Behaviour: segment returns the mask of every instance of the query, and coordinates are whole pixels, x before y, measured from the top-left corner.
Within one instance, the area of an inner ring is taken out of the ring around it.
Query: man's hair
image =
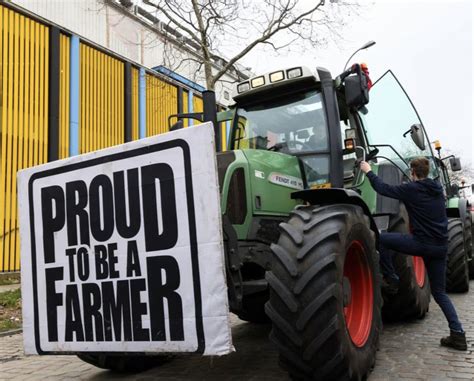
[[[417,178],[422,179],[424,179],[428,177],[430,167],[430,163],[428,159],[424,157],[414,158],[410,163],[410,166]]]

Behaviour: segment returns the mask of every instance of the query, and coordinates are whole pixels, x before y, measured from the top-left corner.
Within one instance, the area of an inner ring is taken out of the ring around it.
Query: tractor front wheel
[[[331,205],[315,207],[303,207],[295,209],[289,221],[280,225],[281,233],[278,244],[271,245],[274,257],[271,271],[266,274],[270,289],[270,298],[265,310],[272,323],[271,338],[279,350],[280,363],[289,373],[293,379],[316,380],[365,380],[374,364],[381,326],[381,306],[380,279],[374,232],[370,230],[369,220],[360,207],[352,205]]]

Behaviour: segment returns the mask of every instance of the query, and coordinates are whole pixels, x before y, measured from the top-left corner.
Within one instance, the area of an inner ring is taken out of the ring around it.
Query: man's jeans
[[[384,276],[393,279],[398,280],[392,261],[392,250],[409,255],[422,257],[426,268],[430,283],[431,288],[431,292],[436,302],[442,310],[449,324],[449,328],[454,331],[463,332],[462,326],[458,318],[456,311],[445,290],[446,275],[447,245],[441,246],[436,246],[423,243],[415,239],[412,235],[397,233],[381,233],[380,238],[380,260],[381,270]]]

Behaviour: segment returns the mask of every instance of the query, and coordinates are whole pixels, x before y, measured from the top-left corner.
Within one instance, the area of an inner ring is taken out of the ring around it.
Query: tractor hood
[[[249,231],[252,218],[256,216],[263,217],[286,217],[299,201],[291,199],[291,193],[303,189],[303,185],[297,157],[272,151],[249,149],[217,153],[217,159],[219,182],[221,197],[221,209],[223,214],[227,215],[236,230],[239,237],[246,237]]]
[[[248,200],[248,207],[254,214],[287,215],[294,205],[294,201],[289,197],[293,191],[304,189],[297,157],[272,151],[249,149],[247,150],[239,150],[219,153],[217,157],[219,184],[221,193],[223,213],[225,213],[229,204],[234,202],[235,198],[242,198],[247,192]],[[231,196],[234,200],[226,200]]]

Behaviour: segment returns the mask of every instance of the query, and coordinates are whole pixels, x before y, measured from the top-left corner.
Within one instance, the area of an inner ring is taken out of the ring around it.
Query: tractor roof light
[[[287,70],[287,78],[290,79],[301,77],[303,74],[302,68],[300,67],[296,68],[295,68]]]
[[[270,81],[271,83],[278,82],[284,79],[284,71],[276,71],[278,72],[271,73],[270,76]]]
[[[255,78],[254,77],[251,81],[251,84],[252,88],[256,88],[265,85],[265,80],[264,76],[260,76]]]
[[[434,143],[435,149],[438,151],[440,151],[442,147],[440,142],[439,140],[435,140]]]
[[[263,92],[269,89],[282,88],[287,85],[291,86],[292,82],[298,82],[303,80],[310,81],[314,83],[320,82],[319,73],[314,73],[306,67],[302,66],[297,67],[292,67],[270,72],[247,79],[235,85],[232,94],[232,98],[235,100],[251,97],[258,93]]]
[[[245,82],[240,84],[237,86],[237,92],[240,94],[249,90],[250,90],[250,84],[249,82]]]

